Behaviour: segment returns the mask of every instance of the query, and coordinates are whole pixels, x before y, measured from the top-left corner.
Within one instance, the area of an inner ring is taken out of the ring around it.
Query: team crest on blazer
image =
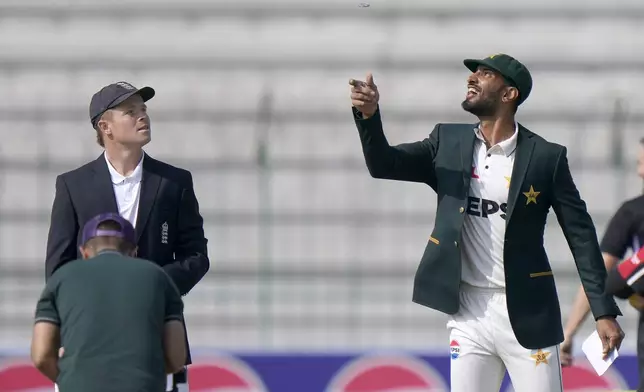
[[[164,244],[168,244],[168,230],[169,226],[167,222],[164,222],[161,226],[161,243]]]
[[[527,199],[526,200],[526,205],[528,205],[531,203],[537,204],[537,197],[542,192],[537,191],[536,192],[531,184],[528,192],[523,192]]]

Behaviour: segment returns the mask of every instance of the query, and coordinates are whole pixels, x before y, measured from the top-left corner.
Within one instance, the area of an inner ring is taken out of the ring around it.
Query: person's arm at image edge
[[[59,374],[58,363],[61,344],[60,337],[60,320],[55,301],[54,295],[49,284],[44,289],[37,303],[31,343],[31,358],[34,365],[38,370],[50,380],[55,383]]]

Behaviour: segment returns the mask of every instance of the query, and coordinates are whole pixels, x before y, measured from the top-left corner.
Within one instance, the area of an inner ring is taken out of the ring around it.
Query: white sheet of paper
[[[603,358],[603,353],[602,342],[596,330],[582,343],[582,350],[590,363],[599,376],[602,376],[619,355],[617,350],[613,350],[605,360]]]

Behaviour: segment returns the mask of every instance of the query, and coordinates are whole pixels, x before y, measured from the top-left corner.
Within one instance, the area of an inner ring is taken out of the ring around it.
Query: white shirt
[[[476,137],[473,155],[473,163],[468,202],[462,235],[462,245],[461,249],[462,263],[462,282],[476,287],[493,288],[505,288],[505,280],[503,256],[506,223],[505,218],[510,183],[513,167],[518,134],[518,124],[512,137],[493,146],[488,150],[478,127],[474,130]]]
[[[117,172],[108,159],[105,152],[104,156],[106,160],[110,174],[119,214],[129,221],[135,228],[138,214],[142,176],[142,165],[145,154],[144,154],[134,170],[129,176],[124,176]]]

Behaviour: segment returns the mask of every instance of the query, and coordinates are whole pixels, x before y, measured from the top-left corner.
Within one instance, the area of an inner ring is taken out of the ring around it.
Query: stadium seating
[[[210,244],[213,270],[186,300],[190,334],[195,344],[252,349],[262,345],[280,348],[402,346],[418,348],[418,342],[425,342],[428,349],[445,342],[444,317],[410,303],[413,273],[432,228],[436,197],[426,186],[371,180],[364,165],[349,106],[347,81],[373,71],[381,92],[385,128],[392,143],[423,139],[437,122],[473,120],[460,110],[467,74],[461,59],[506,51],[525,62],[533,71],[535,86],[531,97],[521,109],[518,121],[549,140],[566,145],[575,179],[601,234],[610,216],[623,200],[641,193],[641,181],[633,174],[644,109],[642,53],[633,49],[644,46],[638,25],[644,20],[644,3],[634,0],[620,2],[620,9],[605,8],[605,1],[496,1],[482,9],[479,1],[370,1],[370,8],[340,0],[323,2],[282,0],[265,3],[256,0],[98,1],[5,0],[0,5],[0,145],[0,314],[6,321],[0,343],[23,344],[42,279],[46,237],[55,176],[101,154],[86,115],[89,99],[102,85],[121,80],[154,87],[158,94],[150,104],[154,140],[147,151],[153,156],[192,170]],[[553,215],[545,240],[555,271],[564,310],[568,307],[578,283],[569,249]],[[626,106],[622,135],[614,136],[614,100],[622,99]],[[270,160],[265,171],[257,160],[265,136]],[[612,165],[614,144],[623,148],[623,166]],[[632,337],[634,312],[627,308],[626,335]],[[120,6],[143,13],[120,15]],[[283,274],[266,272],[270,266]]]

